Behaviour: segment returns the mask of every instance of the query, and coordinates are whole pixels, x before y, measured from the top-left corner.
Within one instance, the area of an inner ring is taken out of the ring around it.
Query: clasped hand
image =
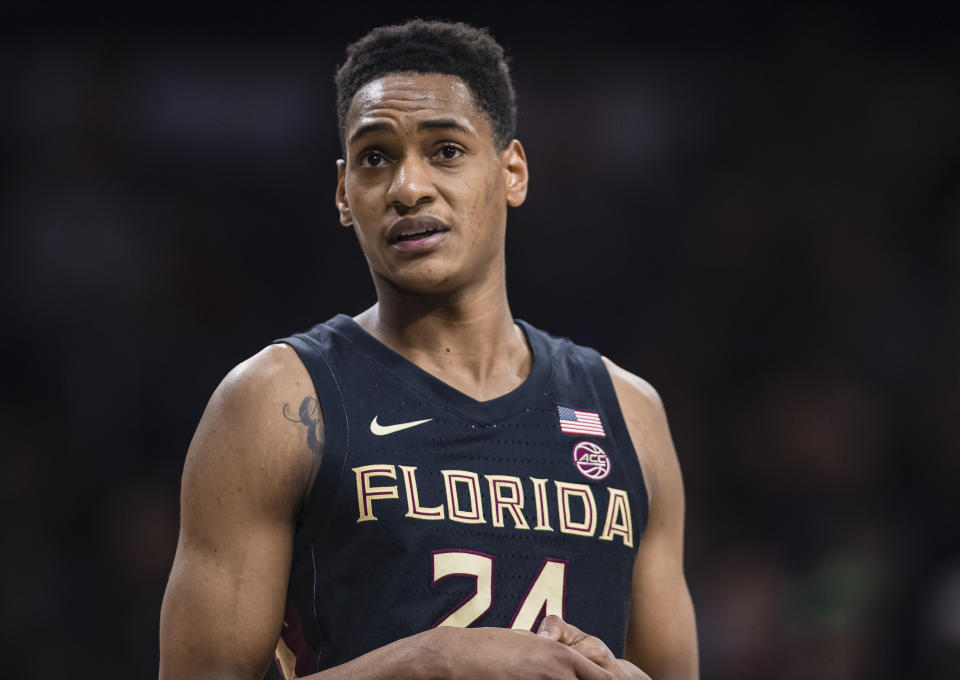
[[[517,680],[651,680],[647,674],[626,660],[616,658],[607,646],[599,639],[587,634],[556,616],[545,617],[535,636],[532,632],[498,628],[438,628],[433,631],[443,636],[439,642],[449,663],[443,676],[450,678],[489,678]]]
[[[554,615],[550,615],[545,618],[539,627],[537,635],[560,643],[577,652],[596,665],[610,673],[610,678],[618,680],[651,680],[647,674],[628,661],[616,658],[604,642],[598,638],[588,635],[571,624]]]

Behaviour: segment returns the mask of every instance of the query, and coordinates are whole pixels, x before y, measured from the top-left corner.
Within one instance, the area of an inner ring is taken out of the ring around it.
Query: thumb
[[[565,625],[564,621],[559,617],[555,615],[548,615],[543,620],[538,630],[538,635],[556,641],[560,641],[563,636]]]

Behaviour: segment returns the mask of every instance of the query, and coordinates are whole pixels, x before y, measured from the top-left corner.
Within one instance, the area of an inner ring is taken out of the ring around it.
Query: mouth
[[[418,246],[427,247],[440,240],[443,234],[450,231],[450,227],[434,217],[406,217],[396,221],[387,233],[387,241],[390,245],[395,246],[401,250],[410,250],[419,249]]]

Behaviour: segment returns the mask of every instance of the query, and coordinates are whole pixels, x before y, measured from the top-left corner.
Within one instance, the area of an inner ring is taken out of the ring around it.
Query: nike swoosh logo
[[[381,436],[387,435],[424,424],[431,421],[433,419],[427,419],[389,425],[382,425],[377,422],[376,415],[370,424],[370,430],[374,435]]]

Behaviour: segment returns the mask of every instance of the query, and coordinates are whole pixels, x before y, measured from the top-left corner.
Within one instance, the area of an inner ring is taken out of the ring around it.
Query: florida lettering
[[[532,477],[523,478],[507,475],[489,475],[463,470],[440,470],[444,484],[444,504],[426,506],[418,493],[417,466],[375,464],[352,468],[355,474],[358,506],[358,523],[378,520],[376,513],[402,508],[399,489],[402,485],[406,507],[405,517],[420,520],[442,520],[471,524],[487,524],[524,531],[558,531],[562,533],[613,541],[617,536],[627,548],[633,548],[633,531],[629,497],[625,490],[604,486],[605,494],[597,487],[599,500],[591,485]],[[602,520],[598,511],[604,509]]]

